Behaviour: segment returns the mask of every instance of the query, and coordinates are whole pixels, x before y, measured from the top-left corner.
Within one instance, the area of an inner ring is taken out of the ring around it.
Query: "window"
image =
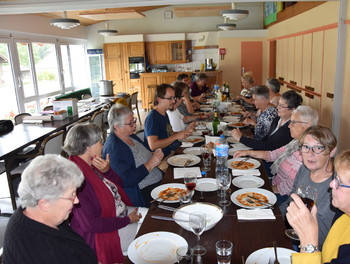
[[[61,45],[61,51],[62,63],[64,82],[64,88],[69,89],[71,89],[72,85],[71,70],[69,58],[69,49],[68,45]]]
[[[73,84],[76,89],[80,89],[89,87],[90,86],[89,77],[87,74],[87,69],[86,64],[87,66],[85,50],[84,46],[78,45],[69,45],[70,54],[71,56],[72,74]]]

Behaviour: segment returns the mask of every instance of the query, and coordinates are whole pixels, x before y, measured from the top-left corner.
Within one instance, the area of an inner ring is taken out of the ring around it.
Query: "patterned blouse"
[[[254,132],[254,139],[261,140],[266,136],[269,131],[271,124],[274,119],[277,115],[277,109],[274,107],[271,106],[264,111],[258,116],[257,121]]]

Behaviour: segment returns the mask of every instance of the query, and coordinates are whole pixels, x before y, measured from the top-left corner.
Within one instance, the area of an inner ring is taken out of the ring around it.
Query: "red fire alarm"
[[[219,54],[221,58],[221,60],[224,60],[224,56],[226,55],[226,49],[224,48],[219,48]]]

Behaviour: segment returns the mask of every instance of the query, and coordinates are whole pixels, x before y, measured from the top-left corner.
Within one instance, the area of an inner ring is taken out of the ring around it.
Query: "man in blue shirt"
[[[189,126],[184,130],[176,133],[172,131],[169,119],[166,113],[167,109],[172,109],[177,99],[175,96],[175,90],[171,85],[167,84],[163,84],[156,87],[154,109],[150,111],[150,112],[146,118],[144,130],[145,142],[147,142],[150,149],[153,151],[159,148],[162,148],[165,157],[169,155],[171,151],[175,149],[181,144],[177,141],[185,138],[189,136],[193,131],[194,124]]]

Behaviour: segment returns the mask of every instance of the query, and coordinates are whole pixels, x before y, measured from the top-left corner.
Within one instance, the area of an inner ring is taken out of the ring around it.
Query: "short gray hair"
[[[297,107],[292,113],[293,114],[299,113],[300,115],[301,121],[306,122],[307,122],[311,125],[309,126],[316,126],[318,123],[319,116],[318,112],[309,106],[303,106],[301,105]]]
[[[68,132],[64,143],[63,150],[69,154],[67,155],[80,155],[84,154],[87,148],[95,144],[99,141],[102,141],[102,136],[101,129],[97,126],[93,124],[77,124],[71,128]]]
[[[108,123],[111,131],[115,131],[115,125],[119,125],[117,126],[122,127],[124,126],[125,119],[129,114],[133,114],[132,110],[128,107],[120,104],[115,104],[110,110],[108,114]]]
[[[200,81],[208,80],[208,76],[204,73],[199,73],[194,76],[194,80],[195,82]]]
[[[260,86],[256,86],[252,87],[251,92],[252,90],[252,94],[257,96],[258,97],[263,97],[268,100],[269,100],[269,90],[267,86],[263,85],[258,85]]]
[[[31,207],[35,207],[40,199],[43,199],[51,201],[55,201],[66,192],[68,188],[73,187],[77,188],[82,184],[84,177],[80,169],[71,161],[61,156],[53,154],[49,154],[36,157],[24,171],[22,174],[22,179],[19,185],[18,192],[21,202],[23,208]]]

